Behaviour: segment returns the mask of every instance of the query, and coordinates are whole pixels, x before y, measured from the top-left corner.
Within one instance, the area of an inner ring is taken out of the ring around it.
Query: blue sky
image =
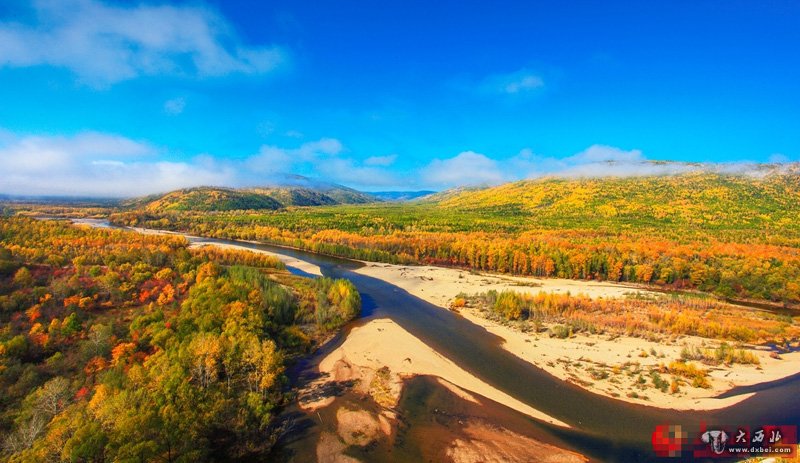
[[[96,0],[5,1],[0,4],[0,171],[0,193],[20,193],[129,196],[200,184],[243,186],[268,183],[283,173],[298,173],[367,190],[417,189],[500,182],[559,172],[597,172],[597,162],[614,160],[620,172],[640,173],[643,159],[732,163],[800,160],[800,7],[796,0],[635,2],[631,1],[431,2],[427,1],[107,2]]]

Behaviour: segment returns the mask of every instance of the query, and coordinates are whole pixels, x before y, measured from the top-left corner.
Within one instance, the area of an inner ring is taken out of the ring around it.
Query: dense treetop
[[[274,411],[286,401],[284,370],[287,361],[308,351],[317,337],[359,315],[361,299],[352,284],[344,280],[308,279],[288,274],[281,263],[271,256],[212,248],[190,248],[184,238],[78,227],[62,222],[3,217],[0,221],[0,426],[2,459],[15,462],[66,461],[186,461],[264,458],[278,434]]]

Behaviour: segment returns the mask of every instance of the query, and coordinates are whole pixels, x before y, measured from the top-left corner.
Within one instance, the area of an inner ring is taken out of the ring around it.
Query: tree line
[[[646,231],[613,232],[579,229],[526,231],[517,233],[499,232],[445,232],[381,230],[343,231],[335,218],[322,218],[303,227],[293,222],[286,226],[262,225],[263,221],[289,220],[291,214],[255,215],[236,213],[206,216],[183,214],[153,216],[137,211],[111,216],[116,223],[184,231],[210,237],[253,240],[284,245],[349,258],[400,264],[433,264],[520,275],[652,284],[671,289],[695,289],[714,293],[724,297],[764,300],[795,305],[800,303],[800,248],[764,240],[729,241],[710,233],[677,239]]]

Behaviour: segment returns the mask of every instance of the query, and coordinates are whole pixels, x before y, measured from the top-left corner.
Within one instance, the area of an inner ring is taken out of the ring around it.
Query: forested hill
[[[445,192],[416,202],[301,208],[266,214],[227,213],[209,218],[202,214],[153,214],[135,211],[112,215],[113,223],[178,230],[211,237],[255,240],[282,244],[340,256],[383,262],[449,265],[493,272],[550,277],[620,281],[708,291],[724,296],[800,304],[800,178],[797,165],[761,166],[747,173],[700,171],[658,176],[586,178],[542,178],[488,188]]]
[[[173,191],[162,195],[146,197],[131,201],[127,205],[133,208],[142,209],[149,212],[158,213],[172,211],[209,211],[278,209],[282,207],[281,203],[267,195],[238,191],[233,189],[209,187],[193,188]]]
[[[528,227],[561,228],[582,228],[594,224],[615,229],[633,229],[650,226],[677,227],[728,228],[773,230],[800,227],[800,171],[796,164],[780,169],[762,170],[758,175],[694,172],[677,175],[635,177],[565,178],[551,177],[517,182],[484,189],[452,190],[428,198],[429,203],[446,210],[523,217],[528,221]]]
[[[153,213],[159,213],[173,211],[221,211],[244,210],[275,210],[291,206],[312,206],[346,204],[357,204],[378,201],[369,195],[344,187],[329,186],[323,190],[291,186],[270,187],[243,189],[236,189],[216,187],[201,187],[178,190],[161,195],[150,196],[133,200],[125,204],[128,208],[144,210]]]

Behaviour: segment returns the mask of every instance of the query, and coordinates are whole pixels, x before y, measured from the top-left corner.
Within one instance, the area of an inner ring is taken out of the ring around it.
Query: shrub
[[[560,339],[564,339],[570,336],[570,329],[563,325],[556,325],[550,328],[550,337],[555,337]]]
[[[754,353],[744,349],[737,349],[724,342],[714,349],[703,349],[684,347],[681,352],[680,356],[683,361],[694,360],[702,361],[705,363],[716,365],[722,363],[729,365],[736,364],[743,364],[760,365],[759,357]]]
[[[667,370],[674,375],[686,378],[691,380],[693,387],[709,388],[710,384],[707,379],[708,371],[698,367],[691,363],[680,360],[671,362]]]
[[[654,387],[655,387],[663,392],[666,392],[668,387],[669,387],[669,383],[661,377],[659,373],[654,370],[651,374],[651,379]]]
[[[671,394],[675,394],[679,392],[680,391],[679,384],[676,378],[673,378],[671,383],[670,386],[670,392]]]

